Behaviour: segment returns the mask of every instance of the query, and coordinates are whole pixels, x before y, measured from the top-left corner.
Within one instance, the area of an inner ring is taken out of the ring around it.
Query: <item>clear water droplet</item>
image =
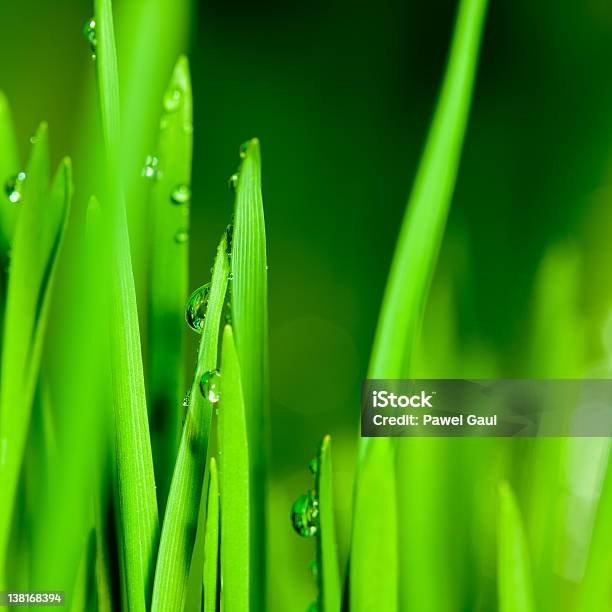
[[[180,184],[175,187],[171,194],[171,200],[174,204],[179,205],[185,204],[190,202],[191,198],[191,191],[190,187],[186,184]]]
[[[318,532],[318,500],[314,490],[311,490],[297,498],[292,507],[292,524],[295,531],[302,537],[312,537]]]
[[[220,386],[221,376],[218,370],[210,370],[202,375],[200,382],[200,390],[202,394],[210,403],[215,404],[219,402],[220,398]]]
[[[230,223],[226,228],[226,254],[231,256],[233,243],[234,224]]]
[[[178,244],[184,244],[188,242],[189,240],[189,234],[188,230],[184,229],[182,229],[177,231],[174,237],[175,242]]]
[[[233,281],[234,277],[234,272],[230,272],[228,276],[228,281]]]
[[[86,21],[83,31],[85,37],[89,44],[90,47],[91,57],[94,61],[97,57],[97,26],[95,18],[92,17]]]
[[[245,159],[246,157],[250,141],[246,141],[241,144],[239,151],[239,155],[241,159]]]
[[[211,283],[207,283],[192,293],[187,302],[185,314],[186,321],[190,328],[198,333],[202,333],[207,312],[208,307]]]
[[[14,204],[21,202],[23,195],[23,188],[26,177],[26,173],[22,171],[6,181],[5,188],[5,192],[10,202]]]
[[[187,391],[183,399],[182,403],[182,407],[186,409],[188,408],[190,400],[191,392],[189,391]]]
[[[172,89],[167,91],[164,96],[164,107],[165,111],[169,113],[173,113],[177,111],[181,103],[182,95],[181,91],[178,89]]]
[[[239,177],[238,173],[235,173],[229,178],[228,185],[231,191],[235,192],[237,188]]]
[[[159,159],[155,156],[147,156],[141,173],[142,177],[149,179],[154,179],[158,177],[159,167]]]
[[[319,462],[318,458],[314,458],[309,462],[308,467],[309,470],[312,475],[317,475],[319,468]]]

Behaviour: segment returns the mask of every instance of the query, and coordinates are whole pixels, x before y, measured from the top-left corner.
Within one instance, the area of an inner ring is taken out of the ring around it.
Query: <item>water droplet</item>
[[[167,90],[164,96],[164,108],[167,113],[172,113],[177,111],[181,103],[182,94],[179,89]]]
[[[308,467],[309,470],[312,475],[316,475],[318,473],[319,467],[319,462],[318,458],[314,458],[309,462]]]
[[[202,333],[207,312],[208,306],[211,283],[207,283],[192,293],[187,302],[185,315],[187,323],[191,329],[198,333]]]
[[[190,406],[189,405],[191,395],[191,391],[187,391],[183,399],[182,403],[182,407],[186,409]]]
[[[141,173],[142,177],[149,179],[153,179],[157,178],[158,174],[159,166],[159,159],[154,156],[147,156]]]
[[[84,35],[90,46],[91,57],[94,61],[97,56],[97,26],[95,18],[93,17],[86,21],[83,29]]]
[[[26,177],[26,173],[22,171],[17,174],[8,180],[5,185],[5,192],[7,196],[9,201],[14,204],[21,202],[23,195],[23,187]]]
[[[238,173],[235,173],[229,178],[228,185],[231,191],[235,192],[237,188],[239,177]]]
[[[241,144],[239,151],[239,155],[241,159],[245,159],[248,149],[250,142],[251,141],[245,141],[245,142]]]
[[[220,398],[220,384],[221,376],[218,370],[211,370],[203,374],[200,381],[200,390],[202,394],[210,403],[215,404],[219,402]]]
[[[292,523],[295,530],[301,537],[312,537],[318,532],[318,500],[313,489],[299,497],[294,503],[292,509]]]
[[[179,205],[185,204],[191,201],[191,190],[189,186],[185,184],[180,184],[175,187],[171,194],[171,200],[174,204]]]
[[[228,281],[233,281],[234,277],[234,272],[230,272],[228,276]]]
[[[177,231],[174,237],[175,242],[178,244],[184,244],[188,242],[189,238],[189,234],[188,230],[184,229],[182,229]]]

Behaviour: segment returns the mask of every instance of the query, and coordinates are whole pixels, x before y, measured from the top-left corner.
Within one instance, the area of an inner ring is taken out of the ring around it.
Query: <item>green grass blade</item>
[[[229,265],[226,251],[227,245],[224,235],[218,247],[214,266],[207,310],[195,374],[191,389],[187,414],[169,494],[163,525],[155,576],[152,611],[179,610],[183,608],[195,537],[209,441],[213,407],[208,398],[204,398],[200,390],[200,382],[204,374],[217,369],[219,327],[228,283]]]
[[[219,483],[216,462],[213,456],[210,462],[210,475],[207,507],[204,552],[205,556],[204,561],[203,585],[204,595],[204,612],[216,612],[217,608],[218,588],[220,516]]]
[[[221,372],[222,380],[218,422],[218,445],[220,461],[221,520],[221,592],[222,606],[225,612],[240,612],[249,610],[250,578],[251,569],[249,549],[250,535],[250,523],[249,448],[244,400],[241,382],[241,372],[231,326],[226,326],[224,330],[221,363]]]
[[[12,118],[8,101],[4,93],[0,90],[0,187],[4,188],[5,182],[19,171],[19,160]],[[12,241],[15,225],[20,208],[16,205],[8,205],[4,202],[0,209],[0,261],[4,261],[4,255],[6,255]]]
[[[21,212],[16,226],[8,290],[3,347],[0,396],[0,487],[3,492],[3,511],[0,515],[0,583],[4,578],[5,562],[18,478],[22,463],[39,369],[48,313],[50,296],[52,291],[57,261],[65,229],[72,189],[70,162],[62,162],[48,194],[48,147],[46,126],[42,125],[37,133],[28,168],[28,183],[24,189]]]
[[[151,370],[150,387],[151,418],[158,501],[162,510],[165,505],[177,451],[182,423],[181,404],[185,386],[184,353],[184,313],[188,287],[188,263],[189,251],[187,243],[176,239],[188,232],[193,139],[192,96],[188,60],[182,56],[177,64],[166,94],[168,98],[178,92],[178,108],[165,114],[162,119],[156,158],[159,168],[149,166],[154,175],[151,194],[152,236],[150,246],[151,276],[149,353]]]
[[[317,536],[317,550],[319,597],[319,609],[323,612],[340,612],[341,606],[341,584],[339,570],[334,516],[332,476],[331,437],[326,435],[321,445],[318,457],[316,487],[319,506],[319,528]]]
[[[355,492],[350,564],[350,609],[354,612],[366,612],[377,609],[393,612],[398,609],[398,574],[397,547],[398,535],[394,456],[393,447],[384,439],[375,439],[368,449],[369,456],[360,468],[358,485]]]
[[[259,141],[254,139],[244,145],[240,155],[244,156],[236,187],[235,219],[232,249],[232,319],[237,351],[242,374],[242,383],[247,413],[247,427],[250,452],[250,479],[252,491],[251,524],[251,558],[253,566],[251,586],[251,607],[256,612],[265,609],[265,530],[266,449],[265,428],[268,398],[268,344],[266,243],[264,213],[261,191],[261,163]]]
[[[409,375],[412,355],[417,344],[419,328],[438,255],[454,187],[470,107],[480,41],[487,0],[461,0],[448,66],[437,108],[401,229],[383,301],[368,374],[370,378],[401,378]],[[362,439],[360,465],[357,477],[351,559],[351,601],[355,605],[354,593],[361,592],[367,597],[362,585],[367,585],[368,592],[391,589],[390,575],[395,575],[398,561],[395,541],[380,533],[381,528],[394,529],[397,523],[395,506],[396,500],[393,454],[390,439]],[[409,546],[409,530],[402,530],[407,540],[401,542],[402,550]],[[370,499],[378,500],[378,510],[373,512]],[[391,496],[382,504],[383,495]]]
[[[107,162],[106,169],[109,207],[105,219],[111,247],[111,264],[113,271],[111,282],[111,305],[110,309],[112,369],[115,412],[115,436],[119,502],[126,577],[126,589],[130,610],[144,610],[150,599],[159,529],[156,495],[149,431],[137,308],[125,206],[120,178],[119,165],[121,161],[118,74],[111,2],[107,0],[95,0],[95,15],[97,30],[97,72],[103,135]]]
[[[523,525],[516,499],[510,487],[506,482],[502,482],[499,487],[498,555],[498,599],[500,612],[534,612],[533,592],[528,548]]]
[[[595,610],[605,610],[610,604],[610,586],[612,582],[612,558],[610,554],[610,545],[612,538],[612,453],[609,453],[607,469],[599,502],[591,540],[588,559],[584,577],[579,592],[576,612],[589,612]]]

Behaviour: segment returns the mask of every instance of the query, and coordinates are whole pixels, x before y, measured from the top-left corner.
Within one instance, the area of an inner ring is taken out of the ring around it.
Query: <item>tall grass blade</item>
[[[162,510],[165,505],[177,451],[182,422],[180,408],[185,386],[184,353],[184,313],[188,287],[188,244],[176,239],[188,232],[193,139],[192,92],[187,58],[181,57],[176,66],[165,97],[177,95],[177,108],[165,114],[162,119],[156,156],[148,161],[145,171],[153,181],[151,194],[152,236],[150,247],[150,280],[149,337],[151,422],[158,501]]]
[[[249,531],[250,527],[249,446],[247,436],[247,428],[244,397],[241,382],[241,370],[234,342],[232,329],[229,325],[224,328],[221,363],[221,372],[222,380],[218,424],[218,447],[220,460],[221,522],[221,593],[222,609],[226,612],[240,612],[249,610],[251,569],[249,549],[250,537]]]
[[[61,164],[48,193],[48,147],[46,126],[42,125],[37,132],[28,168],[28,183],[24,189],[22,208],[15,231],[9,280],[4,330],[0,396],[0,488],[3,492],[3,510],[0,514],[0,584],[4,580],[7,548],[18,480],[23,458],[41,358],[51,294],[53,287],[57,262],[65,230],[72,189],[70,162],[66,160]]]
[[[516,499],[512,490],[506,482],[502,482],[499,487],[498,560],[498,595],[500,612],[531,612],[535,611],[533,596],[533,591],[528,547],[525,532]]]
[[[0,187],[4,188],[5,182],[19,171],[19,158],[10,108],[4,92],[0,91]],[[12,240],[15,226],[20,207],[15,205],[2,205],[0,209],[0,261],[4,261]]]
[[[107,0],[95,0],[95,16],[97,27],[97,72],[103,135],[105,145],[108,194],[105,200],[110,205],[103,221],[109,224],[105,231],[110,241],[112,275],[110,293],[110,324],[113,388],[115,412],[115,437],[119,502],[126,576],[126,590],[130,610],[144,610],[150,600],[159,527],[142,360],[139,325],[125,206],[119,170],[121,160],[118,73],[111,2]]]
[[[214,457],[210,460],[209,481],[209,489],[207,499],[206,526],[205,532],[203,585],[204,599],[204,612],[217,612],[219,561],[220,515],[219,482],[216,462]]]
[[[251,607],[254,612],[265,610],[265,550],[266,442],[265,427],[268,398],[268,346],[266,237],[261,185],[261,163],[259,141],[254,138],[241,148],[242,163],[236,187],[235,218],[232,247],[232,318],[237,352],[242,374],[242,384],[247,414],[247,427],[250,456],[251,514]]]
[[[191,388],[187,413],[164,518],[156,570],[152,606],[152,611],[182,610],[185,600],[185,591],[188,580],[196,530],[210,435],[213,405],[200,391],[200,383],[204,375],[217,369],[219,328],[227,287],[229,271],[225,234],[218,247],[214,266],[207,313],[205,318],[195,374]]]
[[[437,259],[454,187],[470,106],[487,0],[461,0],[446,73],[438,104],[398,240],[383,301],[368,374],[369,378],[402,378],[410,375],[412,355],[416,346],[423,312]],[[392,588],[388,577],[396,572],[398,550],[381,530],[397,524],[394,464],[391,443],[388,439],[362,439],[360,465],[357,478],[351,558],[351,602],[356,604],[353,593],[361,590],[364,583],[376,591]],[[387,499],[389,503],[379,504],[380,512],[372,512],[370,499]],[[402,551],[410,546],[408,529],[400,533]],[[423,574],[425,580],[434,578]],[[402,441],[410,444],[416,441]]]
[[[316,486],[319,508],[319,528],[317,540],[317,552],[319,595],[319,609],[323,612],[340,612],[341,606],[341,584],[339,571],[334,514],[332,475],[331,440],[330,436],[326,436],[321,445],[318,456]]]

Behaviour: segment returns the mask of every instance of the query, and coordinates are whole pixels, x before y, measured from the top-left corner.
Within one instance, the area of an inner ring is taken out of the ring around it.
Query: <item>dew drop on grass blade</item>
[[[498,599],[500,612],[534,612],[533,591],[528,546],[521,516],[515,496],[508,483],[502,482],[499,486],[498,545]]]
[[[150,381],[151,424],[158,501],[163,514],[179,442],[182,423],[181,401],[184,394],[185,377],[184,362],[185,306],[188,288],[188,244],[175,240],[178,234],[188,231],[191,187],[191,171],[193,140],[192,94],[187,58],[181,57],[176,66],[165,97],[177,95],[177,106],[170,112],[164,110],[156,152],[146,160],[142,175],[151,185],[150,195],[152,235],[150,247],[149,357],[151,370]]]
[[[370,378],[402,378],[410,375],[410,363],[439,250],[455,182],[468,116],[487,0],[461,0],[446,73],[439,100],[401,229],[383,301],[368,374]],[[388,439],[362,439],[356,486],[351,553],[351,603],[357,611],[369,609],[359,603],[362,597],[366,602],[372,589],[384,595],[388,611],[397,609],[396,589],[398,572],[398,547],[394,545],[397,522],[394,448]],[[407,529],[399,532],[401,550],[410,545]],[[371,499],[386,499],[387,503],[378,505],[379,512],[372,512]],[[402,594],[410,597],[410,589],[402,589]],[[420,578],[427,581],[434,577],[424,574]],[[408,601],[402,600],[402,607],[412,604]],[[438,588],[434,585],[426,591]]]
[[[254,612],[259,612],[265,609],[265,521],[266,453],[263,449],[267,448],[264,424],[267,419],[268,389],[268,338],[266,238],[261,185],[261,162],[259,140],[253,139],[242,146],[240,153],[242,163],[235,185],[236,194],[235,215],[232,244],[232,318],[236,347],[242,375],[242,384],[247,413],[247,429],[250,452],[251,514],[251,607]]]
[[[53,289],[56,267],[68,216],[72,187],[70,162],[66,160],[61,164],[48,193],[48,154],[47,127],[43,124],[37,132],[27,170],[29,178],[21,204],[22,208],[15,230],[4,327],[0,396],[0,487],[3,492],[3,511],[0,515],[0,586],[3,581],[10,528],[14,507],[16,490],[28,433],[32,403],[36,387],[51,293]]]
[[[220,509],[218,471],[214,456],[210,461],[209,478],[209,487],[207,499],[206,526],[205,532],[204,555],[203,587],[204,597],[204,612],[216,612],[219,587],[219,548],[220,526]]]
[[[241,379],[241,370],[236,351],[232,329],[228,324],[223,333],[221,364],[221,394],[219,404],[218,430],[219,472],[221,499],[221,594],[222,608],[227,612],[241,612],[249,609],[250,593],[250,575],[252,570],[250,554],[250,523],[249,448],[245,408]]]
[[[225,234],[218,247],[214,266],[208,305],[195,373],[190,392],[188,408],[169,494],[163,525],[156,568],[152,607],[153,612],[164,612],[168,610],[181,610],[185,601],[185,592],[189,576],[206,465],[213,406],[200,392],[200,382],[204,375],[217,369],[218,340],[221,317],[228,283],[229,265],[226,250]],[[199,581],[201,586],[202,567],[200,567]]]
[[[108,204],[104,225],[110,249],[112,270],[110,292],[111,364],[115,413],[115,436],[119,503],[125,576],[123,577],[130,609],[138,611],[144,610],[150,600],[159,530],[158,515],[148,421],[135,286],[132,268],[125,202],[120,178],[121,148],[118,71],[111,2],[107,0],[95,0],[97,54],[96,64],[102,127],[106,157],[106,197],[102,200]]]

